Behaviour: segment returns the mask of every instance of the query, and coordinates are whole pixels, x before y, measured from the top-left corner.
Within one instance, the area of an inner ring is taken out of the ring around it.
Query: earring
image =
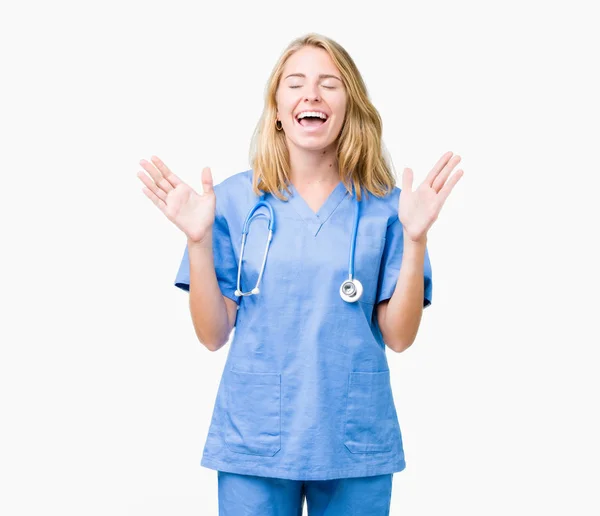
[[[279,131],[281,131],[283,127],[282,128],[282,124],[280,120],[277,120],[275,126],[276,124],[276,129]]]

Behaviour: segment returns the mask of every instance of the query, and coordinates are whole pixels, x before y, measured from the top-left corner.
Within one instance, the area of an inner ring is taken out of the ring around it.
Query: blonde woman
[[[301,516],[305,499],[309,515],[389,515],[393,473],[405,469],[402,438],[392,393],[385,347],[401,353],[415,341],[423,310],[432,300],[432,272],[426,244],[428,231],[463,171],[452,172],[461,158],[448,151],[440,158],[422,184],[412,191],[412,171],[405,168],[401,191],[383,154],[381,118],[370,100],[357,66],[342,46],[327,37],[311,33],[292,42],[278,60],[268,81],[264,111],[254,134],[250,170],[238,173],[214,186],[209,168],[202,171],[203,194],[196,193],[157,158],[141,161],[144,192],[188,238],[174,285],[189,292],[191,316],[199,340],[212,352],[221,348],[235,331],[222,376],[201,464],[218,472],[219,514],[230,516]]]

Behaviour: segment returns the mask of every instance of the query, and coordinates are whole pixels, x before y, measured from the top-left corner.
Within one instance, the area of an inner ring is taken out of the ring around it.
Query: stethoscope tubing
[[[264,193],[260,199],[252,209],[248,213],[242,229],[242,237],[240,255],[238,266],[237,282],[235,296],[249,296],[260,292],[259,285],[262,279],[266,263],[267,256],[273,236],[275,227],[275,214],[273,208],[269,202],[264,200]],[[266,207],[269,211],[269,220],[268,227],[269,231],[261,266],[256,285],[252,290],[244,293],[241,289],[241,274],[243,257],[246,240],[252,218],[255,212],[262,206]],[[362,294],[362,286],[359,281],[354,278],[354,272],[355,252],[359,219],[360,215],[360,203],[355,196],[355,209],[352,235],[349,252],[348,273],[348,280],[345,280],[340,288],[340,295],[345,301],[352,302],[357,301]],[[352,293],[347,294],[346,290]]]

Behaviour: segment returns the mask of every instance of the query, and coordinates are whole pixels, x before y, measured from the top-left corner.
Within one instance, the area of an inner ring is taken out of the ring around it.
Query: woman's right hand
[[[152,156],[151,162],[141,159],[140,164],[148,174],[138,170],[137,175],[144,184],[143,192],[178,228],[184,232],[189,240],[195,243],[200,243],[210,235],[215,216],[216,200],[210,168],[205,167],[202,172],[202,182],[204,193],[200,194],[178,178],[158,157]]]

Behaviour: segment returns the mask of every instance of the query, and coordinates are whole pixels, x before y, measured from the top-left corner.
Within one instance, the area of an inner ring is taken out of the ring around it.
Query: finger
[[[165,181],[160,171],[156,168],[154,164],[142,158],[139,163],[142,167],[150,176],[154,182],[159,188],[163,188],[163,190],[166,185],[167,189],[165,190],[167,193],[172,189],[169,183],[165,184]]]
[[[211,171],[209,167],[203,168],[201,177],[203,190],[203,194],[212,193],[213,191],[213,181]]]
[[[439,175],[435,179],[432,185],[432,187],[435,191],[439,193],[440,189],[442,188],[448,177],[452,171],[461,160],[461,157],[458,155],[454,155],[448,163],[444,167]]]
[[[141,171],[138,171],[137,175],[147,188],[155,195],[163,201],[166,201],[167,193],[157,186],[148,176],[148,175]]]
[[[151,159],[153,163],[158,169],[162,175],[165,179],[167,183],[174,188],[182,182],[166,165],[165,163],[156,156],[152,156]]]
[[[453,155],[452,151],[448,151],[442,156],[434,166],[425,179],[425,183],[431,187],[435,178],[450,159]]]
[[[402,190],[406,190],[408,192],[412,192],[413,177],[413,173],[411,169],[409,168],[405,168],[403,172],[402,181]]]
[[[443,187],[440,191],[437,197],[438,197],[440,203],[443,204],[449,195],[453,188],[463,175],[464,171],[461,169],[459,169],[451,176]]]
[[[157,186],[167,193],[171,191],[174,188],[171,182],[167,181],[163,175],[154,162],[155,156],[152,156],[153,161],[149,162],[143,159],[138,163],[146,170]]]
[[[150,190],[147,188],[143,188],[142,190],[147,197],[164,213],[167,205]]]

